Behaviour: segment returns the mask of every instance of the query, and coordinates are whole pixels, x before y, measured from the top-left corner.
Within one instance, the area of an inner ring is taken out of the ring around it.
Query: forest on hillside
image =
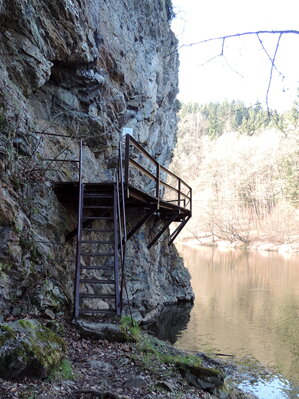
[[[248,108],[240,101],[225,102],[221,103],[213,103],[202,105],[196,103],[182,104],[179,114],[179,124],[177,144],[172,163],[171,168],[193,187],[193,216],[186,229],[185,235],[195,236],[200,240],[210,237],[214,240],[238,241],[247,244],[258,241],[279,244],[295,244],[299,242],[299,103],[295,102],[291,110],[282,114],[275,111],[264,110],[260,104]]]

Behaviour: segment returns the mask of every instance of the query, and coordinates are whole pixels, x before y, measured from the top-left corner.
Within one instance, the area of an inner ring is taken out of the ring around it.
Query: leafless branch
[[[214,41],[223,40],[221,41],[231,38],[246,36],[250,36],[254,35],[257,36],[263,34],[277,34],[283,36],[281,35],[288,34],[294,34],[299,35],[299,31],[297,30],[262,30],[260,31],[252,31],[237,33],[211,38],[205,39],[201,41],[186,44],[182,44],[178,49],[180,49],[186,47],[190,47]]]
[[[266,102],[268,112],[269,110],[269,106],[268,101],[269,97],[269,93],[272,81],[273,73],[273,71],[275,67],[275,62],[279,46],[282,35],[282,33],[281,33],[278,38],[273,58],[271,60],[271,68],[270,73],[268,86],[266,94]]]
[[[265,53],[272,64],[272,59],[267,50],[259,34],[257,34],[257,37],[262,48]],[[284,77],[284,76],[277,68],[275,64],[274,63],[274,67],[278,74],[282,76],[283,79]]]

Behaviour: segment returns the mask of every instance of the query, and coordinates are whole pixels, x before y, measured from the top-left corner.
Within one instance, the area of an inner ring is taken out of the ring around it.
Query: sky
[[[207,43],[183,47],[179,50],[180,56],[180,92],[177,98],[183,102],[194,101],[201,103],[229,100],[243,100],[247,106],[259,102],[266,106],[266,98],[271,69],[271,63],[260,43],[257,35],[232,38],[225,41],[224,56],[211,59],[221,53],[222,41],[211,41]],[[172,0],[176,17],[172,23],[172,28],[179,40],[180,46],[211,38],[250,31],[269,30],[299,30],[299,0]],[[268,97],[269,108],[284,111],[289,109],[296,97],[296,93],[299,86],[299,35],[291,34],[285,34],[280,40],[275,63],[277,70],[274,70]],[[269,55],[273,57],[277,45],[278,35],[266,34],[260,37]]]

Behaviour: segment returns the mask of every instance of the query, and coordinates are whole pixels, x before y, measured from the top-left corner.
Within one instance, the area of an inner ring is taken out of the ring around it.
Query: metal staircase
[[[96,188],[96,186],[88,185],[82,183],[80,188],[79,201],[77,240],[76,271],[75,294],[75,318],[84,315],[106,314],[108,313],[121,315],[121,298],[119,278],[119,249],[118,230],[119,226],[117,189],[115,185],[99,192]]]
[[[163,166],[154,158],[134,139],[130,135],[126,135],[121,138],[119,145],[119,162],[114,182],[85,182],[83,178],[83,140],[79,140],[79,159],[54,158],[47,161],[52,162],[74,162],[78,164],[79,177],[77,181],[67,182],[56,182],[55,187],[55,193],[64,205],[77,208],[77,226],[65,235],[65,241],[71,243],[73,238],[77,236],[74,300],[74,317],[108,314],[121,315],[123,306],[123,295],[126,290],[125,271],[126,245],[128,240],[154,215],[162,221],[157,230],[153,229],[153,236],[147,247],[150,249],[164,233],[172,223],[178,223],[177,227],[170,236],[169,244],[171,244],[189,220],[192,213],[192,188],[180,178]],[[127,232],[126,209],[130,209],[130,229]]]

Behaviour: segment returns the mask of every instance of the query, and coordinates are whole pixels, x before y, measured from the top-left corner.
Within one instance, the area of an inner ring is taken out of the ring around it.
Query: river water
[[[299,398],[299,255],[281,255],[277,253],[236,250],[221,250],[209,247],[192,248],[182,245],[178,248],[192,277],[191,283],[196,296],[194,305],[186,321],[186,312],[182,312],[181,318],[185,317],[181,324],[177,322],[178,327],[172,340],[178,348],[197,352],[201,351],[231,355],[243,364],[250,364],[259,371],[259,365],[263,366],[257,378],[248,377],[240,386],[244,389],[255,394],[261,399]]]

